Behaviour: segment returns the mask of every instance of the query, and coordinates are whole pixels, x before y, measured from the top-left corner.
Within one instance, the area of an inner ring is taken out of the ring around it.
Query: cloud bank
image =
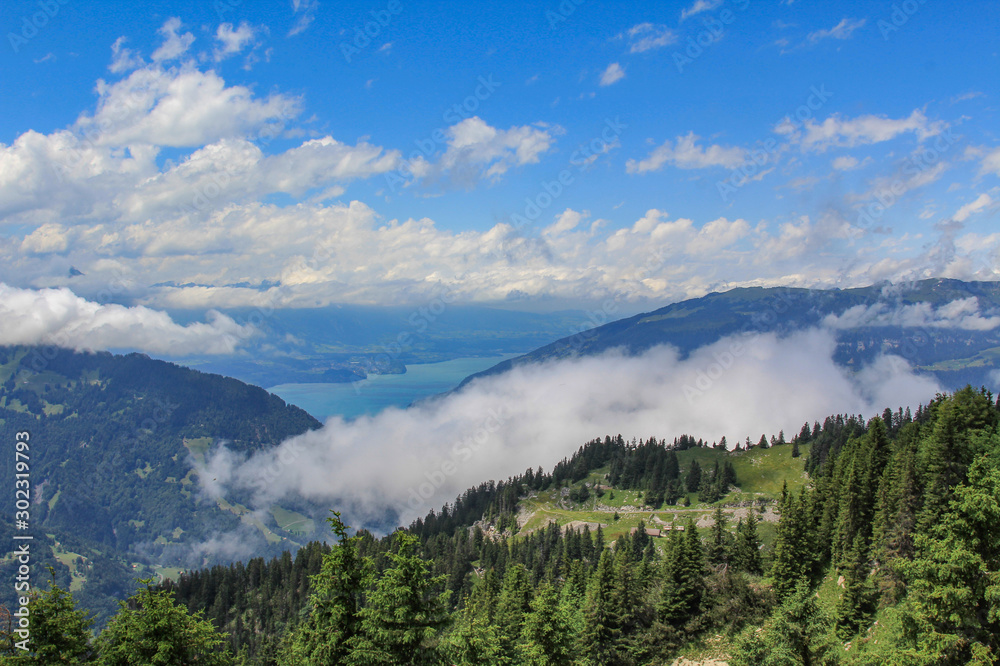
[[[221,313],[209,311],[207,324],[198,322],[183,326],[176,323],[166,313],[141,306],[127,307],[115,304],[100,304],[78,297],[67,289],[21,289],[0,283],[0,345],[26,345],[49,344],[81,351],[113,349],[130,349],[152,353],[180,356],[194,354],[232,354],[241,343],[254,333],[253,327],[239,324]]]
[[[213,496],[237,489],[254,491],[257,508],[266,507],[284,497],[299,495],[349,512],[354,521],[376,520],[388,510],[398,512],[402,524],[453,499],[467,488],[490,479],[501,479],[541,464],[547,469],[588,440],[605,435],[669,438],[687,433],[713,442],[724,436],[732,443],[779,432],[796,433],[803,424],[833,413],[874,414],[885,408],[924,403],[941,390],[933,379],[914,374],[907,362],[898,357],[885,357],[853,376],[832,361],[836,341],[830,330],[812,330],[781,339],[773,335],[732,336],[700,349],[682,361],[673,348],[659,347],[632,358],[618,352],[520,367],[501,375],[480,379],[455,394],[404,410],[394,409],[350,422],[334,417],[321,429],[292,438],[275,449],[238,462],[223,448],[210,463]]]

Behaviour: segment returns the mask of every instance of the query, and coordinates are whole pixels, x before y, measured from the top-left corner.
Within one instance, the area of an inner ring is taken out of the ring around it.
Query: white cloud
[[[989,194],[983,193],[974,201],[962,206],[953,214],[951,219],[957,222],[964,222],[971,215],[985,208],[994,202]]]
[[[113,73],[120,73],[144,66],[145,62],[139,54],[124,46],[127,40],[124,36],[119,38],[112,44],[112,62],[109,66],[109,70]]]
[[[96,145],[121,146],[137,144],[178,147],[202,146],[222,138],[241,136],[260,129],[272,122],[286,122],[298,115],[300,104],[298,99],[275,93],[265,98],[256,98],[250,89],[243,86],[227,86],[222,78],[213,71],[204,72],[188,67],[166,70],[155,67],[136,70],[127,78],[112,84],[99,80],[97,87],[99,98],[97,110],[93,116],[82,115],[77,123],[78,130],[93,138]]]
[[[169,355],[208,354],[232,354],[241,342],[254,333],[253,327],[240,325],[228,317],[217,312],[209,312],[208,323],[194,323],[184,326],[177,325],[166,313],[144,307],[126,307],[115,304],[100,304],[80,298],[68,289],[19,289],[0,282],[0,345],[52,345],[79,350],[129,349]]]
[[[178,59],[188,51],[196,38],[190,32],[180,33],[182,26],[181,20],[175,16],[165,22],[158,31],[164,40],[160,47],[152,53],[152,60],[157,63]]]
[[[600,80],[600,86],[609,86],[625,77],[624,69],[616,61],[607,67],[601,75]]]
[[[447,148],[435,166],[439,173],[446,173],[454,180],[467,185],[478,179],[496,180],[512,167],[538,162],[541,155],[549,150],[554,141],[554,130],[544,126],[514,126],[506,130],[494,128],[477,116],[473,116],[447,128]]]
[[[677,41],[677,35],[671,30],[667,26],[645,22],[634,26],[627,31],[630,53],[641,53],[665,47]]]
[[[555,236],[575,229],[588,215],[587,211],[580,212],[568,208],[558,215],[555,222],[542,232],[546,235]]]
[[[859,19],[843,18],[837,25],[829,29],[815,31],[809,34],[808,38],[809,42],[814,43],[827,38],[832,38],[840,40],[849,40],[854,32],[866,24],[866,19]]]
[[[996,148],[984,156],[981,165],[980,173],[985,174],[989,173],[1000,177],[1000,148]]]
[[[289,31],[288,36],[293,36],[304,32],[313,22],[320,3],[316,0],[292,0],[293,13],[296,17],[295,23]]]
[[[690,17],[706,11],[712,10],[720,6],[723,2],[723,0],[696,0],[696,2],[689,8],[682,10],[680,20],[683,21]]]
[[[927,302],[893,307],[891,304],[881,303],[868,306],[860,305],[850,308],[840,315],[829,315],[823,320],[824,325],[837,329],[880,326],[945,328],[956,328],[965,330],[988,331],[1000,327],[1000,316],[983,316],[977,297],[970,297],[953,301],[937,308]]]
[[[283,496],[300,495],[325,504],[335,503],[356,521],[374,518],[386,509],[398,511],[402,524],[450,501],[468,487],[489,479],[503,478],[541,464],[547,468],[592,438],[620,432],[625,438],[657,436],[669,439],[683,433],[711,441],[757,439],[761,433],[796,432],[803,424],[832,413],[878,414],[886,407],[915,406],[931,399],[941,388],[933,380],[914,374],[905,361],[897,357],[883,357],[854,376],[833,363],[834,337],[826,331],[809,331],[782,339],[773,335],[735,336],[701,348],[682,361],[672,348],[658,347],[633,358],[614,353],[519,367],[502,375],[478,380],[454,395],[406,410],[392,409],[348,423],[333,417],[322,429],[303,434],[237,465],[228,460],[212,469],[226,474],[214,477],[224,490],[247,489],[256,492],[256,506],[267,507]]]
[[[638,161],[633,159],[628,160],[626,167],[628,173],[644,173],[658,170],[668,163],[678,168],[687,169],[698,169],[716,167],[735,168],[743,164],[745,157],[745,152],[742,148],[711,145],[704,147],[696,145],[699,137],[692,132],[685,136],[678,137],[673,144],[668,140],[658,147],[646,158]]]
[[[231,23],[223,23],[218,27],[215,38],[220,44],[213,51],[213,58],[216,63],[239,53],[247,46],[254,42],[257,31],[244,21],[235,30]]]
[[[800,144],[803,150],[824,151],[831,147],[853,147],[889,141],[904,133],[914,133],[920,141],[939,134],[947,128],[947,124],[939,121],[929,121],[925,114],[918,109],[905,118],[893,119],[882,116],[867,115],[851,119],[843,118],[835,114],[818,123],[812,119],[807,119],[803,126],[804,131],[795,130],[784,121],[774,129],[778,134],[787,134],[792,141]]]
[[[863,160],[859,160],[852,156],[841,156],[834,159],[832,163],[832,169],[839,171],[850,171],[860,169],[872,163],[872,159],[868,156]]]

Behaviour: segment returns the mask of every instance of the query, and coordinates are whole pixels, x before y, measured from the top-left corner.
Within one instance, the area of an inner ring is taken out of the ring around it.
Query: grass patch
[[[205,464],[205,456],[213,441],[213,437],[200,437],[202,438],[183,439],[183,444],[192,455],[196,462],[203,465]]]
[[[305,515],[276,506],[273,506],[270,511],[280,529],[298,535],[307,535],[312,533],[315,529],[315,521]]]

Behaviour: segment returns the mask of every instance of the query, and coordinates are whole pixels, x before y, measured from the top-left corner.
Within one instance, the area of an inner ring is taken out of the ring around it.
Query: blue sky
[[[13,290],[65,289],[88,302],[204,309],[260,304],[298,308],[333,303],[415,304],[448,293],[454,300],[539,309],[592,306],[614,297],[634,311],[741,285],[848,286],[935,276],[998,279],[1000,5],[994,2],[861,2],[710,0],[624,4],[577,0],[525,3],[453,3],[214,0],[142,3],[17,0],[0,9],[0,280]]]

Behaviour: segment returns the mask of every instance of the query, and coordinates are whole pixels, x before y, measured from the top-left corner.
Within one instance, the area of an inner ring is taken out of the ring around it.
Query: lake
[[[267,389],[289,403],[296,405],[321,421],[336,415],[349,419],[364,415],[373,415],[391,406],[404,408],[417,400],[445,392],[454,388],[466,377],[520,354],[509,354],[500,356],[460,358],[437,363],[407,365],[407,373],[399,375],[370,375],[367,379],[350,383],[295,383],[278,385]]]

